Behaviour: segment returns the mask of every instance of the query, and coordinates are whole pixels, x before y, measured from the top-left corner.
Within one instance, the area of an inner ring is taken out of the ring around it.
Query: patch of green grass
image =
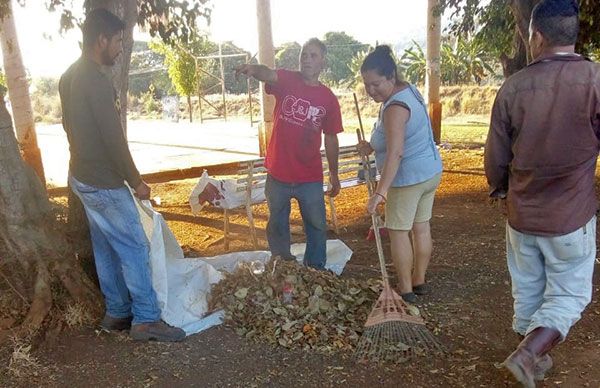
[[[466,122],[464,123],[451,123],[453,124],[442,123],[441,138],[442,143],[459,144],[463,143],[474,144],[479,144],[483,146],[485,143],[489,127],[487,123],[478,123]]]
[[[486,118],[479,118],[478,116],[476,121],[472,116],[459,117],[455,116],[450,120],[444,120],[442,123],[441,143],[458,144],[479,145],[484,146],[490,124],[486,122]],[[358,118],[354,117],[344,117],[343,124],[345,133],[354,133],[359,126]],[[376,121],[375,117],[362,117],[365,134],[368,139],[373,125]]]
[[[359,126],[359,121],[357,117],[349,117],[351,118],[344,117],[343,119],[344,133],[355,133]],[[373,125],[376,121],[376,117],[362,117],[362,122],[365,134],[366,135],[370,134],[373,127]]]

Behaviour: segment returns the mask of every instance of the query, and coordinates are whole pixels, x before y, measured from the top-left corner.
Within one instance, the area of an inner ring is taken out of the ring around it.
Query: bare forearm
[[[337,176],[338,174],[338,167],[339,147],[339,143],[337,135],[325,135],[325,148],[330,174]]]
[[[376,191],[377,192],[385,196],[391,186],[397,173],[398,169],[399,169],[402,157],[401,153],[395,152],[393,153],[391,152],[387,154],[381,173],[381,177],[378,183]]]
[[[277,72],[274,70],[264,65],[248,65],[248,75],[260,81],[269,83],[273,83],[277,82]]]

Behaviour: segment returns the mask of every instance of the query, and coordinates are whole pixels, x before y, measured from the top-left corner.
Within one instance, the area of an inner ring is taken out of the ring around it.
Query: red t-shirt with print
[[[343,131],[340,108],[337,98],[329,88],[321,84],[317,86],[310,86],[305,84],[299,72],[284,70],[277,70],[278,81],[274,84],[265,84],[265,91],[276,98],[273,131],[267,150],[265,164],[269,172],[275,179],[287,183],[301,183],[323,181],[323,171],[320,151],[321,145],[322,133],[331,134],[336,134]]]

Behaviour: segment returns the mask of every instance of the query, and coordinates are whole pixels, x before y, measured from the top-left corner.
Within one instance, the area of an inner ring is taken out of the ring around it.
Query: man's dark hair
[[[389,80],[394,79],[398,84],[401,80],[393,53],[389,45],[380,45],[375,47],[374,51],[370,52],[365,58],[360,69],[361,73],[365,73],[366,71],[373,70],[378,74],[385,77]]]
[[[312,38],[310,39],[304,43],[303,48],[309,45],[313,45],[317,47],[321,50],[323,57],[325,57],[327,53],[327,49],[325,45],[320,39],[316,38]]]
[[[110,40],[115,35],[125,29],[125,23],[115,15],[106,9],[101,8],[97,8],[88,13],[82,27],[83,39],[83,44],[84,48],[88,48],[94,45],[98,37],[102,35]]]
[[[543,0],[535,6],[532,12],[531,21],[533,28],[541,33],[541,34],[551,46],[564,46],[573,45],[576,43],[579,30],[579,7],[576,0]]]

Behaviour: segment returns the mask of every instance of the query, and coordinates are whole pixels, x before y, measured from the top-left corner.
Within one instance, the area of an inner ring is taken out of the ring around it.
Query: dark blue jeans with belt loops
[[[304,257],[304,264],[317,269],[324,269],[326,261],[326,247],[327,235],[326,214],[323,187],[323,182],[295,183],[283,183],[268,175],[265,186],[265,194],[270,214],[267,226],[267,238],[272,256],[278,255],[284,258],[292,257],[290,250],[291,241],[289,220],[291,208],[291,199],[295,198],[298,202],[306,235],[306,249]]]
[[[133,315],[133,324],[155,322],[160,320],[161,313],[155,292],[152,286],[151,271],[149,263],[149,243],[145,234],[130,190],[126,187],[111,189],[98,188],[78,181],[73,177],[69,178],[72,190],[82,201],[89,223],[95,262],[101,290],[105,298],[106,314],[114,318],[125,318]]]

